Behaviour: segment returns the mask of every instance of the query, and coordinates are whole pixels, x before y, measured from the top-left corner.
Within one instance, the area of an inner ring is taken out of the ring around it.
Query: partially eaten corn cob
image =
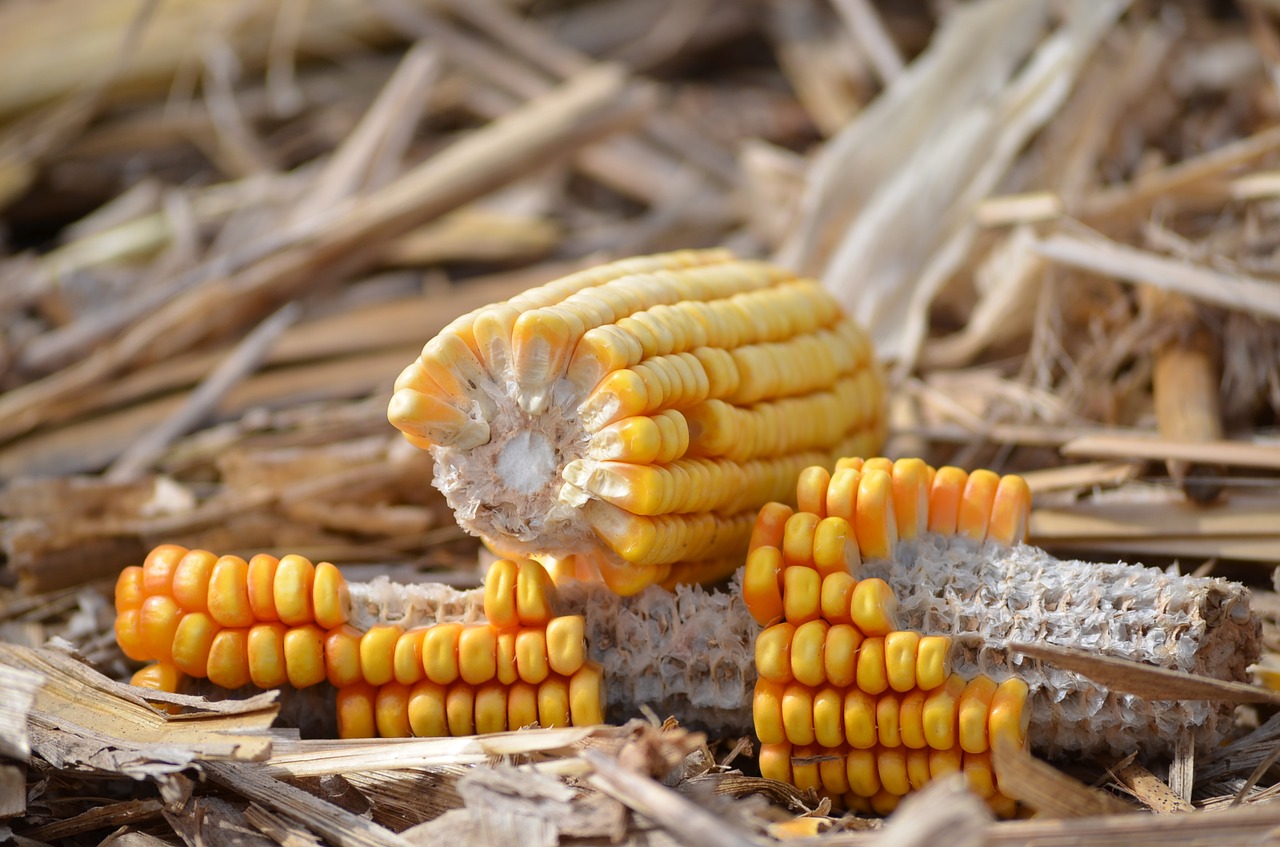
[[[329,562],[314,566],[302,556],[240,558],[167,545],[154,549],[141,567],[125,568],[116,583],[116,638],[125,654],[138,661],[154,661],[133,675],[134,685],[175,692],[186,675],[232,690],[244,686],[305,688],[327,681],[337,689],[336,728],[340,738],[467,735],[535,724],[543,726],[587,725],[604,722],[602,669],[586,658],[583,617],[555,614],[554,584],[538,562],[500,560],[491,565],[483,594],[484,621],[466,623],[450,620],[426,625],[379,622],[357,627],[347,624],[351,601],[340,571]]]
[[[616,593],[629,594],[653,584],[720,580],[737,569],[760,504],[789,497],[797,473],[805,466],[830,463],[836,456],[877,451],[885,432],[883,384],[865,336],[819,285],[764,263],[734,260],[726,251],[708,249],[634,258],[580,272],[463,316],[446,327],[400,375],[387,415],[411,443],[431,451],[437,462],[435,484],[444,492],[460,524],[504,556],[547,556],[569,575],[603,581]]]

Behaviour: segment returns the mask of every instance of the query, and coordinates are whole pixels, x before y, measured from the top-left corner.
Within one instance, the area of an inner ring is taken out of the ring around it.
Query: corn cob
[[[462,526],[505,557],[546,556],[557,561],[556,571],[605,582],[616,593],[632,594],[650,584],[722,580],[738,567],[760,505],[789,498],[796,474],[807,465],[828,464],[835,456],[877,450],[885,431],[883,384],[865,337],[820,286],[764,263],[735,260],[723,250],[681,252],[623,260],[569,276],[458,318],[431,341],[398,378],[387,416],[411,444],[431,451],[437,463],[435,480]]]
[[[205,678],[223,688],[292,686],[303,689],[328,680],[337,690],[336,718],[339,737],[397,737],[413,735],[465,735],[537,724],[544,726],[585,725],[604,722],[601,668],[586,658],[583,617],[555,614],[555,587],[540,563],[500,560],[491,565],[482,598],[486,622],[444,621],[410,628],[382,621],[358,629],[347,624],[351,601],[346,581],[332,563],[315,565],[301,556],[238,558],[167,545],[154,549],[141,567],[125,568],[116,585],[116,639],[130,658],[155,661],[133,675],[133,685],[175,692],[186,677]]]

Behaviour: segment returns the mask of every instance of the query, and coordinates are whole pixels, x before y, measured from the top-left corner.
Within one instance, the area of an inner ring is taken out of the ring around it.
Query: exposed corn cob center
[[[753,697],[753,723],[761,745],[761,775],[817,790],[844,807],[888,813],[902,796],[945,773],[963,772],[970,786],[999,813],[1010,814],[1015,804],[1000,792],[990,764],[990,749],[1001,742],[1021,749],[1026,743],[1030,717],[1027,683],[1013,676],[998,683],[982,673],[969,678],[951,671],[952,637],[899,628],[897,595],[882,578],[859,578],[863,560],[894,558],[900,539],[918,539],[934,523],[938,531],[1006,545],[1024,540],[1030,505],[1029,491],[1022,478],[946,468],[936,472],[919,460],[841,459],[833,475],[821,467],[809,467],[798,476],[796,510],[776,502],[762,508],[754,528],[743,579],[743,599],[756,622],[766,627],[755,639],[755,658],[758,675]]]
[[[712,250],[632,258],[580,272],[464,316],[447,326],[400,375],[387,415],[414,445],[430,450],[437,462],[435,484],[444,492],[460,524],[504,556],[551,556],[568,575],[603,581],[617,593],[632,594],[648,585],[721,580],[738,567],[760,504],[789,498],[797,472],[808,465],[829,463],[838,455],[875,452],[884,435],[883,386],[866,338],[819,285],[762,262],[735,261],[728,252]]]
[[[142,567],[125,568],[116,584],[116,635],[123,652],[138,661],[155,661],[133,675],[134,685],[175,692],[185,676],[204,678],[223,688],[292,686],[301,689],[327,681],[337,689],[337,731],[343,738],[460,735],[500,731],[532,724],[547,726],[588,725],[604,722],[602,669],[587,659],[581,615],[555,615],[555,586],[538,562],[499,560],[490,568],[483,595],[484,622],[444,621],[420,627],[378,622],[360,629],[347,623],[351,603],[346,582],[336,567],[326,562],[315,566],[301,556],[238,558],[168,545],[154,549]]]

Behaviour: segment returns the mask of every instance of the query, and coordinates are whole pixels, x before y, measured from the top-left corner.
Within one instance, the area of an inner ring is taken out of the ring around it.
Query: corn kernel
[[[313,624],[290,627],[284,637],[284,644],[287,674],[291,685],[299,689],[320,683],[326,679],[327,671],[324,647],[325,634]]]
[[[791,646],[797,627],[787,621],[766,628],[757,637],[755,647],[755,663],[760,677],[778,683],[786,683],[792,680]]]
[[[180,546],[166,544],[154,548],[145,558],[143,566],[143,591],[146,596],[171,595],[173,578],[179,563],[188,551]]]
[[[837,687],[844,688],[854,683],[856,676],[857,652],[864,637],[850,624],[841,623],[831,626],[827,631],[823,654],[823,660],[825,675],[828,682]]]
[[[476,687],[475,694],[475,730],[477,734],[504,732],[507,728],[508,707],[507,702],[507,687],[495,681],[490,681]]]
[[[242,558],[228,555],[217,559],[212,569],[208,586],[207,608],[211,616],[223,627],[248,627],[257,622],[249,602],[248,589],[248,565]]]
[[[536,685],[546,679],[550,672],[545,633],[545,629],[533,627],[522,627],[516,635],[515,646],[517,671],[523,681]]]
[[[426,628],[421,626],[403,633],[395,644],[392,661],[395,681],[411,686],[425,677],[422,656],[422,646]]]
[[[818,618],[821,610],[821,591],[822,579],[816,570],[805,566],[787,566],[783,572],[783,595],[784,615],[787,621],[796,625]]]
[[[884,636],[897,629],[896,622],[897,600],[891,588],[884,580],[874,578],[859,581],[854,588],[851,597],[850,614],[854,623],[863,634],[869,636]]]
[[[192,550],[182,557],[174,570],[172,577],[172,595],[185,612],[208,612],[209,586],[212,574],[217,557],[205,550]]]
[[[364,679],[360,662],[360,644],[362,637],[360,632],[349,625],[344,625],[325,634],[323,644],[326,675],[330,684],[339,689],[352,686]]]
[[[859,689],[854,688],[846,691],[843,710],[845,738],[847,743],[854,749],[869,749],[875,746],[878,741],[876,721],[876,708],[877,702],[875,696]]]
[[[989,747],[987,732],[989,708],[997,688],[997,684],[984,675],[978,675],[967,684],[958,701],[958,738],[961,748],[967,752],[976,754],[985,752]]]
[[[288,680],[285,644],[286,626],[277,622],[256,624],[249,629],[246,646],[252,683],[259,688],[274,688],[284,685]]]
[[[455,737],[471,735],[475,734],[474,716],[475,712],[475,687],[462,682],[456,682],[448,686],[445,698],[445,712],[449,735]]]
[[[549,665],[553,672],[567,678],[572,676],[586,660],[585,636],[585,618],[580,615],[554,617],[546,624],[546,639]]]
[[[520,625],[516,601],[516,586],[519,569],[517,563],[509,559],[499,559],[491,564],[485,579],[483,604],[485,616],[490,624],[500,629],[511,628]]]
[[[339,569],[331,563],[322,562],[316,566],[313,584],[313,611],[316,624],[324,629],[332,629],[347,622],[348,590],[345,579]]]
[[[424,635],[422,649],[424,671],[428,679],[439,684],[448,685],[459,678],[458,645],[463,627],[460,623],[446,622],[430,626]]]
[[[986,536],[995,496],[999,483],[999,476],[988,470],[975,470],[970,474],[963,493],[957,516],[957,533],[982,543]]]
[[[951,674],[951,665],[950,661],[952,642],[950,636],[931,635],[921,637],[917,649],[917,656],[915,673],[917,686],[923,690],[930,691],[944,684]]]
[[[418,737],[441,737],[449,735],[445,702],[447,690],[444,686],[426,679],[421,679],[411,687],[407,704],[407,713],[412,734]]]
[[[395,681],[390,681],[379,686],[375,698],[375,722],[379,736],[385,738],[396,738],[409,737],[413,734],[408,716],[409,686]]]
[[[377,689],[365,682],[360,681],[339,688],[337,692],[336,711],[339,737],[344,739],[377,738],[376,707]]]
[[[116,582],[114,600],[117,615],[127,611],[139,609],[146,596],[143,585],[144,572],[142,566],[128,566],[122,570]]]
[[[788,741],[794,745],[805,745],[814,743],[815,739],[813,692],[809,687],[793,682],[784,688],[782,699],[782,710],[783,724]]]
[[[762,626],[767,626],[784,616],[784,606],[781,585],[781,577],[784,566],[781,550],[772,546],[757,546],[748,554],[743,579],[743,599],[754,620]]]
[[[888,633],[885,638],[886,663],[890,688],[898,692],[908,692],[916,687],[916,671],[918,651],[921,638],[917,632],[906,630],[899,630]]]
[[[815,693],[813,699],[813,723],[816,743],[823,747],[834,748],[842,745],[845,741],[844,728],[844,696],[841,691],[831,686],[824,686]]]
[[[820,685],[826,681],[824,661],[824,646],[830,626],[825,621],[818,619],[806,622],[796,627],[791,642],[790,658],[792,676],[799,683],[812,687]]]
[[[570,677],[569,684],[570,716],[574,726],[589,726],[605,723],[605,706],[606,698],[603,671],[600,666],[591,662],[586,662]]]
[[[314,620],[313,599],[313,591],[315,576],[315,567],[310,561],[301,556],[290,554],[281,558],[276,569],[273,585],[273,598],[280,621],[291,627],[310,623]]]
[[[257,554],[249,560],[246,580],[248,598],[254,619],[261,622],[279,621],[279,616],[275,606],[274,591],[274,580],[279,561],[276,557],[266,554]]]
[[[883,637],[871,637],[863,640],[858,650],[856,672],[856,683],[859,689],[870,694],[880,694],[888,688],[888,681]]]
[[[207,671],[209,653],[215,636],[220,627],[209,615],[201,612],[192,612],[182,616],[174,635],[171,654],[173,664],[184,673],[192,677],[203,678]]]

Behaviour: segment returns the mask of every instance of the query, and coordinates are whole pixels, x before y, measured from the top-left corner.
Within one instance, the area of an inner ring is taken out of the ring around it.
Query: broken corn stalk
[[[884,387],[866,336],[819,285],[762,262],[735,260],[728,252],[708,249],[632,258],[580,272],[463,316],[446,327],[399,376],[387,416],[412,444],[430,451],[437,462],[435,480],[464,528],[482,538],[499,556],[544,557],[556,572],[604,582],[615,592],[629,595],[653,583],[715,582],[737,569],[760,505],[788,497],[800,469],[845,455],[878,451],[885,432]]]

